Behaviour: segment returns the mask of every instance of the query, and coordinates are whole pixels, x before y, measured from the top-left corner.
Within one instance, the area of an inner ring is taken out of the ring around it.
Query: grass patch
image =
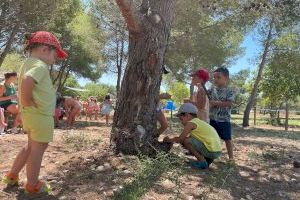
[[[83,133],[78,133],[80,134],[66,134],[62,136],[62,141],[66,144],[70,145],[76,149],[78,151],[84,148],[94,146],[100,145],[98,144],[102,142],[103,141],[99,138],[95,139],[96,138],[91,138]]]
[[[251,152],[247,152],[249,153],[247,154],[250,160],[254,160],[258,159],[258,154],[254,151],[249,151]]]
[[[271,160],[276,161],[283,158],[285,154],[284,150],[276,151],[266,150],[266,151],[262,153],[262,157],[266,160]]]
[[[226,163],[225,165],[216,170],[208,176],[206,180],[208,184],[208,185],[212,185],[216,187],[223,187],[227,184],[230,185],[230,183],[228,180],[229,177],[235,177],[232,175],[237,172],[237,168],[236,168],[235,164],[230,163]]]
[[[158,181],[162,175],[163,176],[174,182],[176,185],[176,193],[179,197],[180,189],[181,184],[179,178],[182,174],[185,163],[183,159],[177,156],[163,153],[159,153],[156,158],[142,157],[139,164],[137,172],[134,177],[132,181],[124,186],[121,190],[115,192],[113,198],[117,200],[121,199],[124,200],[137,200],[149,190],[153,187],[154,183]]]

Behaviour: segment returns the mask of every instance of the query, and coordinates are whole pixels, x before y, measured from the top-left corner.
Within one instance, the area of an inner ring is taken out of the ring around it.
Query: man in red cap
[[[198,118],[208,123],[209,123],[209,100],[205,91],[203,87],[205,84],[209,79],[209,72],[205,69],[200,68],[192,74],[190,75],[192,78],[192,82],[191,84],[197,87],[197,92],[193,93],[191,96],[191,97],[190,101],[197,106],[198,110]]]

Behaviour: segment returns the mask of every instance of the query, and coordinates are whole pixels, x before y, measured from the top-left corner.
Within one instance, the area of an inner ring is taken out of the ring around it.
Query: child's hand
[[[167,135],[163,140],[163,142],[172,142],[172,141]]]
[[[218,101],[211,101],[209,102],[210,106],[211,107],[217,107]]]

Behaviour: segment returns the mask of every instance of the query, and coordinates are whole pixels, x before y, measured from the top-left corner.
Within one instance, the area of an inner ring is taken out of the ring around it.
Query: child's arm
[[[35,80],[31,77],[30,76],[26,76],[22,81],[21,86],[21,96],[22,104],[24,107],[28,106],[32,106],[37,107],[36,103],[34,101],[32,94],[32,92],[35,86]]]
[[[164,138],[164,141],[167,142],[184,143],[183,142],[188,136],[191,131],[192,130],[196,128],[196,125],[194,123],[190,122],[188,122],[185,126],[183,131],[180,135],[179,137],[169,138],[168,136]]]
[[[231,101],[210,101],[210,106],[213,107],[231,107],[233,104],[233,102]]]
[[[195,103],[198,109],[204,109],[206,104],[206,94],[202,86],[200,86],[202,85],[198,86],[197,98],[196,102]]]

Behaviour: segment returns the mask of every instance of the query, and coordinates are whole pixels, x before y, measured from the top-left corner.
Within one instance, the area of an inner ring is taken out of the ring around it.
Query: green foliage
[[[248,69],[244,69],[246,70],[242,70],[231,76],[230,81],[230,87],[231,87],[235,88],[236,94],[234,105],[234,107],[239,108],[244,105],[246,104],[248,98],[247,87],[246,89],[246,84],[249,80],[250,70]]]
[[[80,86],[78,82],[75,77],[76,76],[69,76],[66,81],[65,85],[63,86],[66,86],[74,88],[80,88]],[[63,88],[62,92],[62,96],[71,96],[69,97],[79,96],[81,92],[75,91],[65,88]]]
[[[200,2],[200,7],[198,1],[190,0],[180,0],[177,4],[175,12],[175,17],[173,22],[169,48],[166,57],[166,62],[173,72],[177,80],[184,81],[189,72],[201,67],[209,69],[217,65],[228,63],[234,59],[234,57],[243,52],[239,45],[243,38],[243,32],[240,27],[233,21],[237,19],[233,19],[224,15],[227,11],[228,13],[238,8],[237,3],[232,3],[228,1],[217,2],[219,8],[209,11],[206,9],[207,7],[204,2]]]
[[[82,92],[81,95],[82,99],[85,100],[92,96],[96,97],[98,101],[102,102],[107,94],[115,95],[115,88],[112,86],[103,84],[89,83],[85,85],[84,89],[89,90],[86,92]],[[111,97],[112,99],[112,96]]]
[[[189,90],[185,84],[181,82],[176,81],[169,85],[168,90],[168,94],[169,92],[172,96],[173,101],[174,99],[175,104],[179,105],[183,103],[183,101],[185,98],[189,98]]]
[[[6,56],[2,65],[2,69],[5,71],[9,72],[10,71],[14,71],[18,73],[19,71],[19,69],[23,63],[24,58],[21,55],[21,54],[14,52],[11,53]]]

